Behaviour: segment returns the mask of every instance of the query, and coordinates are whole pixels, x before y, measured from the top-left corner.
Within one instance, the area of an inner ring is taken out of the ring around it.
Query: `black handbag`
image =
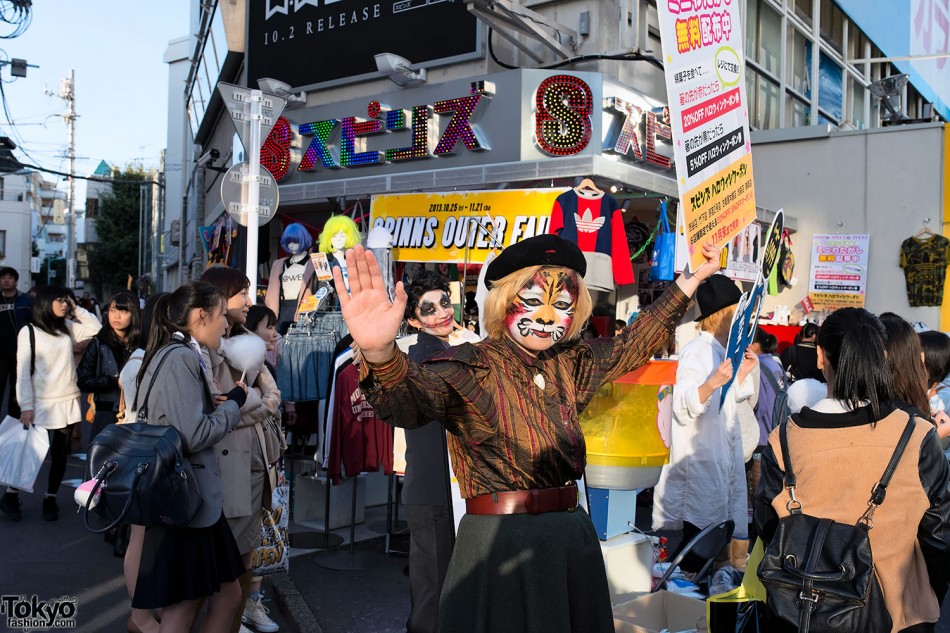
[[[768,592],[767,603],[772,618],[778,621],[773,630],[825,633],[889,633],[893,626],[876,573],[868,533],[873,527],[873,512],[883,502],[888,485],[914,430],[914,418],[912,414],[881,479],[873,486],[867,509],[855,525],[841,524],[830,519],[811,516],[802,512],[802,502],[795,497],[796,480],[788,451],[787,421],[780,425],[780,440],[785,470],[784,485],[790,498],[786,505],[791,514],[779,520],[778,526],[758,568],[758,575]]]
[[[122,523],[152,527],[182,528],[187,526],[198,512],[203,502],[190,462],[184,457],[185,452],[180,433],[173,427],[147,424],[147,402],[157,375],[170,352],[166,352],[157,365],[139,410],[137,423],[109,425],[98,434],[89,447],[87,460],[89,472],[96,481],[84,509],[83,519],[85,527],[95,533],[103,533]],[[91,528],[89,522],[90,507],[98,492],[98,501],[92,510],[110,524],[100,529]]]

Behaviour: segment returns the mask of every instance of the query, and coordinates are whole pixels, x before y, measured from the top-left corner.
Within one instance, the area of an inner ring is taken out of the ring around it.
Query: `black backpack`
[[[758,576],[767,590],[767,603],[771,618],[775,621],[774,630],[825,633],[889,633],[893,627],[874,566],[868,531],[873,528],[873,512],[883,502],[888,485],[914,430],[914,416],[911,415],[882,477],[873,487],[867,509],[855,525],[841,524],[830,519],[811,516],[802,512],[802,502],[795,497],[796,478],[791,464],[787,436],[788,422],[781,423],[780,439],[785,469],[784,486],[790,495],[786,507],[792,514],[782,518],[758,568]]]

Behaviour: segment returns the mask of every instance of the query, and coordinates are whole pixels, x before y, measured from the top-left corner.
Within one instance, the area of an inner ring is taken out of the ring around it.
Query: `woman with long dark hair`
[[[223,439],[218,448],[223,483],[224,511],[246,566],[250,566],[252,552],[260,543],[262,508],[271,509],[271,491],[275,480],[269,475],[274,472],[269,466],[277,457],[267,455],[263,423],[279,414],[280,394],[271,373],[262,367],[258,370],[246,371],[246,382],[249,386],[247,403],[241,408],[241,420],[234,432]],[[222,266],[214,266],[205,271],[200,280],[219,288],[226,298],[227,338],[242,336],[255,336],[244,327],[252,303],[249,296],[249,280],[241,270]],[[235,366],[222,347],[208,345],[207,350],[211,373],[218,390],[224,392],[228,391],[245,372]],[[245,611],[248,616],[254,614],[257,627],[262,623],[267,630],[276,625],[268,618],[259,594],[245,604]],[[242,592],[246,600],[250,595],[251,576],[249,571],[241,580]]]
[[[134,422],[136,418],[135,401],[137,396],[136,379],[142,365],[149,339],[156,303],[170,293],[160,293],[150,296],[141,312],[141,327],[135,349],[119,374],[120,393],[119,422]],[[123,571],[130,600],[134,596],[145,531],[144,526],[130,525],[123,565]],[[155,633],[159,631],[159,624],[148,610],[133,609],[127,624],[128,633]]]
[[[202,630],[228,632],[240,602],[240,587],[237,580],[244,572],[244,566],[222,511],[222,484],[215,445],[240,422],[239,408],[246,400],[245,386],[237,385],[216,405],[204,372],[200,346],[217,347],[226,328],[225,298],[210,284],[194,283],[185,285],[157,301],[151,335],[137,382],[137,408],[147,407],[149,424],[174,426],[181,435],[186,457],[191,462],[203,503],[198,513],[186,528],[146,527],[139,570],[132,602],[134,609],[163,609],[160,631],[188,631],[194,621],[201,599],[206,598],[207,610]]]
[[[92,393],[95,409],[90,441],[109,424],[115,424],[120,406],[120,392],[119,375],[139,341],[140,325],[139,298],[129,291],[122,290],[114,294],[108,305],[106,322],[86,348],[77,369],[78,385],[81,391]]]
[[[795,494],[809,515],[853,525],[868,508],[868,496],[885,469],[912,414],[895,405],[895,394],[886,357],[887,332],[880,319],[863,309],[846,307],[831,314],[821,326],[817,338],[817,360],[829,386],[828,397],[794,415],[786,424],[789,453],[797,480]],[[877,575],[895,633],[931,633],[940,614],[938,599],[944,595],[950,575],[950,473],[933,424],[917,415],[912,434],[887,489],[887,498],[875,513],[869,535]],[[755,522],[758,533],[767,545],[772,540],[779,519],[788,515],[789,495],[784,486],[780,428],[775,428],[761,457],[761,479],[755,495]]]
[[[56,496],[65,473],[73,424],[82,421],[76,372],[73,360],[73,345],[91,339],[100,329],[102,324],[89,312],[77,305],[63,287],[45,287],[38,290],[32,309],[33,323],[19,330],[17,344],[17,383],[16,390],[21,410],[20,420],[25,428],[34,425],[49,430],[51,465],[46,494],[43,500],[43,519],[49,521],[57,520],[59,511]],[[20,500],[16,491],[8,488],[0,504],[0,510],[9,518],[17,520],[21,519]],[[73,311],[77,321],[65,318]]]
[[[879,315],[886,332],[887,367],[889,368],[895,397],[903,403],[913,408],[915,414],[930,420],[932,419],[929,400],[927,393],[928,386],[923,350],[919,338],[912,325],[901,317],[893,313],[886,312]]]

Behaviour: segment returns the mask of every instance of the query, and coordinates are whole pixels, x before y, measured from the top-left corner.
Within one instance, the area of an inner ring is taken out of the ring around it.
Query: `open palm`
[[[390,301],[380,267],[374,255],[359,244],[345,253],[350,289],[347,293],[339,267],[333,269],[334,281],[340,301],[343,318],[355,343],[360,347],[364,358],[372,362],[387,361],[393,354],[394,342],[404,315],[407,297],[401,282],[397,283],[394,302]]]

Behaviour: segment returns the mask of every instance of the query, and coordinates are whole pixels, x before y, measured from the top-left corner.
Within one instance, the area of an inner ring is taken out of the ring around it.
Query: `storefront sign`
[[[657,4],[668,93],[670,100],[670,123],[675,140],[674,155],[680,198],[683,205],[692,269],[703,262],[699,244],[710,239],[722,246],[756,219],[744,74],[745,69],[740,22],[740,3],[736,0],[660,0]]]
[[[556,73],[534,70],[518,70],[486,76],[475,81],[456,81],[363,99],[292,111],[277,120],[262,146],[262,163],[280,183],[320,181],[362,176],[545,159],[551,156],[608,155],[664,173],[671,168],[673,149],[668,107],[594,73]]]
[[[869,234],[816,234],[813,236],[808,297],[814,310],[831,310],[844,307],[864,307],[868,265]]]
[[[442,0],[251,0],[248,4],[248,28],[247,57],[249,86],[256,87],[259,78],[272,77],[305,90],[317,85],[331,85],[379,77],[373,53],[390,52],[405,58],[415,65],[427,68],[481,57],[481,35],[478,19],[467,10],[465,3]]]
[[[455,262],[484,263],[488,254],[530,237],[546,233],[554,201],[566,188],[445,193],[389,194],[373,196],[371,206],[371,227],[382,226],[394,236],[393,260],[408,262]]]

